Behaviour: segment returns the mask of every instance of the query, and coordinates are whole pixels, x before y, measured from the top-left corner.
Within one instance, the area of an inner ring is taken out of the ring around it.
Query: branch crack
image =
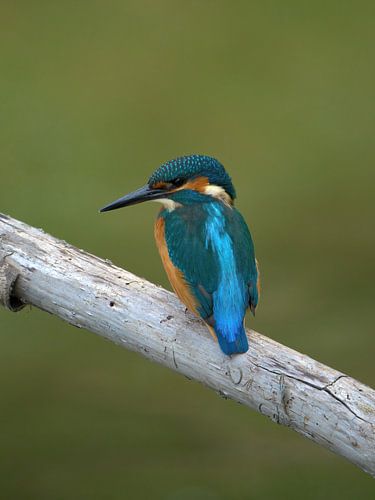
[[[328,389],[331,387],[339,380],[342,378],[349,378],[348,376],[341,374],[338,376],[331,382],[322,387],[306,380],[290,374],[284,373],[274,370],[272,370],[264,366],[251,361],[253,365],[270,373],[277,375],[281,377],[286,377],[290,379],[295,380],[320,391],[324,391],[341,404],[357,418],[362,421],[373,426],[373,423],[357,414],[348,404],[333,393]]]

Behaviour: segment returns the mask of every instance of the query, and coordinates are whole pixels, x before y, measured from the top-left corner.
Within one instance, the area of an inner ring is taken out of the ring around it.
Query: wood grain
[[[319,444],[346,458],[375,477],[375,391],[352,378],[253,331],[248,331],[250,348],[247,353],[230,358],[222,354],[217,343],[213,342],[202,322],[186,311],[175,295],[124,270],[103,259],[91,255],[26,224],[0,214],[0,295],[4,306],[15,304],[17,310],[25,302],[58,316],[76,327],[85,328],[102,336],[121,346],[139,353],[211,388],[226,398],[230,398],[254,409],[278,423],[291,428]]]

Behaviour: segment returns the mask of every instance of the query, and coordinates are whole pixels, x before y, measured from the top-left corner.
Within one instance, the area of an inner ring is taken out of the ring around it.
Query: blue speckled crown
[[[166,162],[159,167],[151,176],[148,182],[149,185],[159,182],[170,182],[177,178],[190,179],[203,176],[208,178],[209,183],[223,187],[233,200],[236,196],[235,190],[230,177],[221,163],[214,158],[203,155],[190,155],[177,158]]]

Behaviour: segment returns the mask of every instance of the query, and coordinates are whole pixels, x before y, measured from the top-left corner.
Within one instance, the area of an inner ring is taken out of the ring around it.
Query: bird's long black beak
[[[165,190],[151,188],[146,183],[146,185],[133,192],[128,194],[109,204],[100,209],[100,212],[104,212],[113,210],[124,207],[144,202],[144,201],[153,200],[166,196]]]

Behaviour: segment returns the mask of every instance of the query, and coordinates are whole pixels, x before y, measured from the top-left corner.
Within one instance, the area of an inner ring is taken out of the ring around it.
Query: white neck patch
[[[170,212],[171,212],[175,209],[182,206],[180,203],[178,203],[171,199],[167,198],[162,198],[153,200],[152,201],[158,202],[163,204],[164,208]]]
[[[207,185],[204,189],[204,193],[220,200],[228,205],[232,205],[232,201],[231,198],[221,186],[213,185]]]

